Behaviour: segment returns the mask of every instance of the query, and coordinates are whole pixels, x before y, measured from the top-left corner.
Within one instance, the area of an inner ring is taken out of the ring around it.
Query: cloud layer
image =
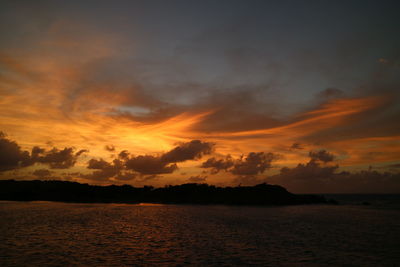
[[[243,156],[235,160],[229,155],[224,158],[220,159],[213,157],[202,163],[201,168],[210,169],[211,173],[215,174],[222,170],[229,172],[234,175],[250,176],[259,174],[264,173],[267,169],[271,168],[271,162],[277,157],[273,153],[257,152],[250,152],[247,156]]]
[[[134,156],[129,154],[129,152],[125,150],[120,152],[117,159],[115,159],[110,163],[102,159],[90,159],[86,168],[97,170],[93,172],[94,173],[81,175],[82,178],[93,180],[107,180],[111,178],[114,178],[118,180],[132,180],[139,176],[144,176],[151,177],[151,175],[169,174],[172,173],[178,169],[177,163],[192,160],[196,160],[211,153],[213,148],[214,144],[207,142],[203,142],[199,140],[192,140],[192,141],[180,144],[171,150],[156,156],[152,155],[140,155]]]
[[[269,176],[264,180],[270,183],[278,183],[284,186],[290,190],[294,190],[298,192],[309,193],[397,193],[400,189],[400,172],[382,172],[371,169],[351,172],[347,171],[340,171],[339,165],[332,163],[334,156],[324,150],[316,152],[309,152],[310,160],[304,164],[299,164],[293,168],[285,167],[281,169],[279,174]]]
[[[83,153],[88,152],[87,150],[80,150],[75,153],[75,148],[71,147],[67,148],[67,147],[61,150],[56,148],[46,151],[46,149],[38,147],[37,146],[33,147],[31,153],[21,150],[20,146],[14,141],[9,140],[4,133],[0,132],[0,171],[6,171],[30,166],[36,163],[41,163],[48,166],[52,169],[67,169],[73,167],[77,161],[78,157]]]
[[[16,142],[9,139],[2,133],[0,137],[0,173],[6,174],[7,179],[12,172],[33,169],[30,173],[36,178],[43,179],[73,179],[77,181],[87,181],[97,183],[150,183],[155,180],[163,180],[164,175],[173,174],[178,168],[178,164],[199,160],[204,157],[208,157],[199,167],[205,171],[181,181],[199,183],[210,182],[217,177],[227,177],[226,184],[235,184],[252,185],[263,182],[280,184],[295,192],[312,193],[331,193],[346,192],[351,193],[396,192],[400,191],[400,174],[398,170],[398,164],[391,164],[383,168],[390,168],[392,172],[382,171],[382,167],[374,169],[371,165],[368,170],[354,171],[344,171],[339,168],[337,156],[325,149],[308,151],[309,160],[305,163],[300,163],[293,167],[282,167],[277,175],[265,171],[273,169],[272,163],[278,162],[283,156],[268,152],[251,152],[236,158],[229,155],[224,156],[215,152],[215,144],[198,140],[180,143],[173,148],[166,152],[155,155],[132,155],[127,150],[123,150],[117,154],[113,154],[114,159],[108,161],[101,158],[91,158],[84,164],[85,168],[74,172],[59,173],[58,170],[65,170],[76,169],[76,165],[82,155],[89,152],[83,149],[75,152],[75,148],[53,149],[46,149],[34,146],[31,152],[23,150]],[[44,166],[50,168],[45,170]]]
[[[158,5],[128,1],[116,4],[111,1],[101,3],[95,9],[79,2],[62,1],[55,5],[46,1],[38,3],[10,1],[0,4],[0,129],[13,138],[0,137],[0,166],[1,178],[12,176],[23,179],[34,173],[39,177],[57,177],[61,171],[70,179],[94,183],[144,182],[158,186],[181,183],[194,176],[200,180],[207,171],[207,182],[227,186],[237,179],[245,183],[260,181],[266,175],[288,181],[300,181],[300,174],[337,177],[338,173],[356,173],[373,167],[372,171],[397,173],[400,156],[400,69],[397,3],[372,1],[364,5],[354,3],[309,3],[305,9],[301,2],[292,3],[257,1],[251,4],[243,3],[180,1]],[[305,191],[299,183],[292,188]],[[48,168],[52,176],[47,175],[41,168]],[[345,191],[347,179],[335,179],[342,181]],[[177,175],[178,168],[188,176]],[[288,167],[281,175],[278,169]]]

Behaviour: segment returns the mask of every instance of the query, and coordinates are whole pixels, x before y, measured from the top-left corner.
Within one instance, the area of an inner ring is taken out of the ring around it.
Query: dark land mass
[[[29,201],[53,201],[87,203],[153,203],[176,204],[213,204],[236,205],[292,205],[307,204],[330,203],[323,196],[315,195],[297,195],[289,192],[284,188],[277,185],[261,184],[254,186],[220,187],[204,184],[197,184],[193,183],[174,186],[168,186],[161,188],[154,188],[150,186],[146,186],[139,188],[128,185],[123,185],[97,186],[65,181],[46,181],[36,180],[28,181],[0,180],[0,200]]]

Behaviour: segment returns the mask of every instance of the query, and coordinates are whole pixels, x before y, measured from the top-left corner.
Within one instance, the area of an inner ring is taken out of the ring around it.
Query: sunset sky
[[[233,1],[152,1],[13,1],[0,2],[0,155],[0,179],[55,179],[102,185],[121,184],[160,186],[193,182],[226,186],[251,185],[263,182],[283,185],[290,191],[304,193],[400,193],[400,1]]]

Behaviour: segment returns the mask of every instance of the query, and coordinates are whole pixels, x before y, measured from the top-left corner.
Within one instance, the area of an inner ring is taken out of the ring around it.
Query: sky
[[[55,179],[102,185],[121,184],[160,186],[187,183],[206,183],[221,186],[253,185],[264,182],[283,185],[290,191],[297,193],[400,193],[400,46],[398,1],[243,1],[182,1],[6,1],[0,2],[0,179],[30,180],[35,179]]]

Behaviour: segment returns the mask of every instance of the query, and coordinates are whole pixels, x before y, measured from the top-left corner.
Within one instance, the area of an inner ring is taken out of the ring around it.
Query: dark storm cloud
[[[119,159],[115,159],[110,163],[102,159],[90,159],[86,168],[96,170],[89,174],[80,174],[81,178],[98,181],[106,181],[110,178],[115,177],[116,179],[127,180],[127,178],[135,179],[135,177],[125,170],[124,162]]]
[[[166,174],[171,173],[178,169],[177,163],[189,160],[197,160],[203,156],[211,153],[214,145],[212,143],[204,142],[197,140],[193,140],[189,142],[180,144],[168,152],[156,156],[152,155],[146,155],[130,156],[129,152],[125,150],[121,151],[118,155],[118,159],[114,159],[111,163],[101,159],[92,159],[88,161],[87,168],[97,170],[90,174],[82,174],[81,177],[88,179],[102,181],[112,178],[119,180],[131,180],[136,178],[138,174],[147,179],[146,177],[155,177],[159,174]]]
[[[215,174],[222,170],[226,171],[232,167],[233,167],[234,163],[234,162],[233,158],[229,155],[222,159],[218,159],[214,157],[207,159],[207,161],[203,162],[201,166],[199,167],[204,168],[210,168],[212,174]]]
[[[285,187],[289,190],[294,192],[309,193],[336,193],[340,192],[349,193],[386,193],[390,192],[395,193],[400,190],[400,173],[380,172],[367,170],[352,172],[343,171],[339,172],[339,166],[324,165],[311,160],[306,164],[300,164],[293,168],[283,167],[279,174],[268,177],[265,181],[269,183],[277,183]]]
[[[171,173],[178,169],[178,167],[175,163],[171,164],[172,163],[164,161],[161,157],[147,155],[142,155],[138,156],[129,158],[126,162],[126,168],[138,172],[138,173],[147,175],[150,174],[164,174]]]
[[[330,153],[325,150],[322,150],[318,151],[311,151],[309,152],[309,156],[312,160],[317,161],[317,160],[321,161],[325,163],[333,161],[335,157],[334,155]]]
[[[207,142],[203,142],[199,140],[193,140],[186,143],[181,144],[170,151],[162,155],[161,160],[169,163],[176,162],[180,162],[188,160],[193,160],[201,158],[204,155],[211,154],[214,144]]]
[[[6,138],[6,135],[2,132],[0,132],[0,172],[5,171],[16,169],[21,167],[25,167],[33,164],[28,151],[23,151],[17,143]]]
[[[243,159],[243,158],[239,161],[235,163],[235,164],[231,170],[231,173],[237,175],[255,175],[261,173],[262,173],[267,169],[271,167],[271,162],[275,159],[275,155],[273,153],[255,152],[250,152],[247,156],[247,157]]]
[[[178,169],[177,162],[181,162],[189,160],[195,160],[200,158],[204,155],[210,154],[212,151],[214,145],[212,143],[204,142],[197,140],[193,140],[186,143],[182,143],[173,149],[159,156],[145,155],[133,156],[126,160],[126,168],[133,170],[142,174],[162,174],[171,173]]]
[[[90,169],[103,169],[107,168],[111,166],[111,164],[107,162],[102,159],[97,160],[95,159],[91,159],[88,161],[88,165],[87,168]]]
[[[280,170],[280,176],[285,177],[285,179],[315,179],[319,178],[324,179],[329,179],[338,168],[338,165],[330,166],[321,165],[321,164],[311,159],[308,163],[304,164],[298,164],[296,167],[292,168],[285,167]]]
[[[39,147],[34,147],[32,150],[32,161],[41,163],[49,165],[51,169],[67,169],[73,167],[77,161],[78,157],[83,153],[87,152],[87,150],[81,150],[75,153],[75,148],[71,147],[67,147],[61,150],[57,148],[54,148],[48,151]]]
[[[335,172],[339,166],[337,165],[328,165],[329,162],[333,161],[334,157],[333,155],[325,150],[321,150],[316,152],[310,150],[309,154],[310,160],[305,164],[299,164],[293,168],[284,167],[280,170],[280,174],[274,177],[280,177],[280,179],[299,180],[329,179]]]
[[[95,170],[95,171],[89,174],[80,174],[81,178],[98,181],[106,181],[112,178],[125,181],[131,180],[136,178],[138,173],[139,174],[144,177],[151,177],[155,175],[171,173],[178,169],[176,162],[182,162],[188,160],[195,160],[201,158],[203,155],[211,153],[213,144],[196,140],[181,144],[170,151],[167,152],[158,156],[146,155],[130,156],[129,152],[125,150],[121,151],[118,156],[118,159],[114,159],[112,162],[108,162],[103,159],[90,159],[87,164],[87,168]],[[43,151],[39,151],[39,149],[35,149],[36,153],[43,153]]]
[[[210,168],[213,174],[217,173],[222,170],[224,170],[238,176],[248,176],[260,174],[265,172],[265,170],[271,168],[271,164],[274,159],[276,159],[276,155],[272,153],[258,152],[250,152],[246,157],[242,157],[239,159],[234,160],[229,156],[223,159],[210,158],[206,161],[202,163],[201,168]]]
[[[342,192],[349,193],[398,192],[400,189],[400,173],[380,172],[369,170],[365,170],[353,172],[343,171],[339,172],[339,165],[331,165],[332,158],[331,154],[325,151],[324,153],[310,153],[310,161],[304,164],[299,164],[294,168],[284,167],[281,169],[279,174],[270,176],[263,180],[269,183],[276,183],[286,187],[289,191],[305,193],[335,193]],[[322,157],[325,161],[321,160]]]
[[[66,169],[74,166],[79,156],[83,153],[88,152],[87,150],[80,150],[75,153],[75,148],[65,148],[61,150],[56,148],[46,151],[46,149],[38,147],[37,146],[33,147],[31,153],[27,151],[22,151],[17,143],[6,138],[4,133],[0,132],[0,171],[4,171],[11,170],[32,165],[36,163],[40,163],[44,164],[49,165],[51,169]]]

